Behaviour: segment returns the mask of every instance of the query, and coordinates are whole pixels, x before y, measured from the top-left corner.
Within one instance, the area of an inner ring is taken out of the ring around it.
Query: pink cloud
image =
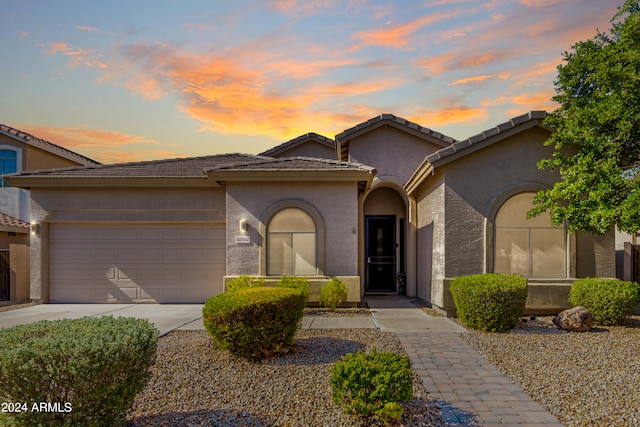
[[[84,127],[57,127],[20,124],[15,127],[35,136],[104,163],[108,163],[125,159],[140,160],[146,157],[124,152],[123,148],[140,144],[159,144],[154,139],[142,136],[136,136],[125,133],[107,130],[92,129]]]
[[[479,76],[475,76],[459,79],[449,84],[449,86],[467,85],[480,83],[493,77],[492,75],[481,75]]]
[[[367,45],[377,45],[396,48],[406,48],[411,42],[411,36],[421,29],[435,23],[453,17],[459,13],[446,12],[448,13],[431,13],[402,24],[395,25],[391,25],[387,28],[368,31],[361,31],[356,33],[354,37],[361,42],[352,48],[353,51]]]
[[[98,29],[94,27],[86,26],[76,25],[76,29],[86,32],[96,32],[100,31]]]
[[[489,114],[485,108],[472,107],[461,105],[454,105],[437,110],[428,110],[424,109],[418,110],[416,114],[407,119],[424,125],[431,128],[459,123],[472,124],[481,123],[485,121],[489,118]]]

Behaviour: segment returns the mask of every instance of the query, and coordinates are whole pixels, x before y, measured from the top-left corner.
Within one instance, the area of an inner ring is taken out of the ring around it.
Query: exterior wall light
[[[245,233],[247,230],[247,223],[246,219],[241,219],[239,222],[239,231],[243,233]]]
[[[33,221],[30,223],[31,227],[31,234],[35,236],[38,236],[40,233],[40,224],[35,221]]]

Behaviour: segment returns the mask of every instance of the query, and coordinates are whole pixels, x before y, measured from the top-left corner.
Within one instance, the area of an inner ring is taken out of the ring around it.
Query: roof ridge
[[[4,124],[0,124],[0,131],[23,140],[23,141],[28,142],[33,141],[58,151],[62,151],[74,157],[84,159],[84,160],[94,164],[102,164],[95,160],[88,157],[75,152],[59,145],[55,144],[51,142],[35,136],[29,133],[23,131]]]
[[[350,128],[346,129],[335,137],[336,141],[349,135],[360,131],[365,128],[385,120],[396,123],[423,134],[428,135],[449,144],[457,142],[457,140],[438,132],[390,113],[383,113],[381,114]]]
[[[519,115],[512,118],[491,128],[454,143],[449,146],[436,151],[425,158],[431,163],[451,155],[470,146],[476,145],[488,139],[504,132],[517,126],[533,120],[543,120],[547,115],[546,111],[540,110],[533,110],[523,114]]]
[[[335,140],[332,139],[319,134],[315,132],[310,132],[298,136],[266,150],[259,154],[268,156],[290,146],[294,146],[298,143],[306,139],[317,138],[320,142],[329,144],[335,147]]]

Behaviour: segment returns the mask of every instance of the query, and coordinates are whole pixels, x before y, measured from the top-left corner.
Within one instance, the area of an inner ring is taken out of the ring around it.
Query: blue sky
[[[598,0],[444,0],[422,1],[332,0],[140,1],[6,1],[2,1],[0,39],[4,59],[0,72],[0,121],[103,162],[121,162],[233,152],[257,153],[311,131],[330,137],[381,113],[392,113],[457,139],[465,138],[529,110],[553,110],[554,81],[562,53],[578,42],[608,29],[618,3]]]

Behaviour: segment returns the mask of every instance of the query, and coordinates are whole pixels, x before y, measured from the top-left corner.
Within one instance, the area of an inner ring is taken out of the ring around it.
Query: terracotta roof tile
[[[30,224],[8,215],[0,212],[0,228],[8,228],[19,229],[15,231],[21,230],[28,231],[30,227]]]

